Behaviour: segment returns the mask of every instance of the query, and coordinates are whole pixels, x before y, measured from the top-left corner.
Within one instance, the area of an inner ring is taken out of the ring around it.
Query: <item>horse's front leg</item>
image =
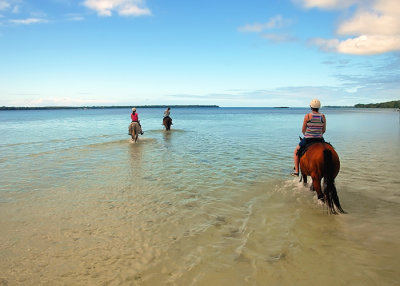
[[[303,174],[301,174],[303,182],[303,185],[306,186],[307,186],[307,175]]]
[[[304,175],[302,172],[301,176],[300,183],[302,179],[303,181],[303,186],[306,187],[307,185],[307,175]]]

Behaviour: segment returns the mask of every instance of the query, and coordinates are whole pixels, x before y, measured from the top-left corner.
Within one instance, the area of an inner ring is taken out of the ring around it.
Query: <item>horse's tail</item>
[[[332,154],[331,150],[327,149],[323,150],[324,156],[324,193],[326,197],[328,206],[330,210],[331,213],[336,214],[337,214],[336,210],[335,210],[334,206],[336,206],[337,210],[342,213],[345,213],[340,204],[336,188],[334,182],[334,166],[332,158]]]

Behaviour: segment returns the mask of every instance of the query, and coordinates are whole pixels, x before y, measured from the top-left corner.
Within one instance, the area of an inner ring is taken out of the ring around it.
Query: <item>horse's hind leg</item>
[[[312,178],[312,185],[313,191],[314,189],[317,193],[318,199],[323,200],[324,198],[324,196],[321,190],[321,180],[317,178]]]
[[[132,141],[135,142],[137,141],[138,135],[135,129],[136,128],[132,128],[131,135]]]

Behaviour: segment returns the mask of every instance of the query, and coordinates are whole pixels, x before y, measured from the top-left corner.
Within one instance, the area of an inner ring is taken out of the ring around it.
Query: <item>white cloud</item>
[[[151,14],[150,10],[147,8],[141,8],[137,6],[127,6],[120,9],[119,12],[120,15],[128,16],[133,15],[131,16],[149,15]]]
[[[2,11],[8,9],[10,6],[11,5],[7,2],[9,1],[4,1],[0,0],[0,11]]]
[[[348,7],[360,1],[366,2],[369,0],[292,0],[295,2],[300,4],[306,8],[311,8],[330,9],[339,9]]]
[[[339,44],[340,43],[338,39],[329,39],[315,38],[310,40],[310,43],[319,47],[322,51],[329,52],[337,52],[337,48]]]
[[[395,36],[381,35],[363,35],[358,37],[345,40],[340,42],[337,48],[338,52],[342,53],[351,54],[367,55],[368,54],[379,54],[396,50],[400,50],[400,35]]]
[[[400,50],[400,5],[399,0],[357,0],[359,1],[351,0],[301,0],[302,4],[306,7],[327,8],[333,9],[347,7],[354,4],[356,9],[353,15],[349,18],[342,20],[337,27],[336,33],[342,37],[349,37],[346,39],[314,39],[312,42],[319,46],[322,50],[331,51],[347,54],[355,54],[362,55],[377,54]]]
[[[282,16],[278,15],[273,18],[271,18],[268,22],[264,23],[246,24],[248,25],[243,26],[238,29],[241,32],[262,32],[266,30],[283,27],[285,25],[289,22],[289,21],[285,19],[284,20]]]
[[[17,14],[20,12],[20,7],[17,5],[13,7],[15,8],[12,9],[12,13]]]
[[[259,33],[261,37],[275,43],[288,42],[296,41],[297,39],[287,34],[277,33],[268,33],[264,32],[274,30],[281,29],[291,24],[291,20],[283,18],[280,14],[268,20],[270,21],[263,23],[248,24],[238,28],[238,32],[251,33]]]
[[[144,5],[142,0],[85,0],[83,4],[90,9],[94,10],[101,16],[112,16],[112,12],[114,11],[123,16],[136,16],[151,15],[151,11],[146,7]]]
[[[321,50],[328,52],[335,52],[347,54],[364,55],[380,54],[391,51],[396,50],[400,50],[400,36],[370,35],[363,35],[361,36],[340,41],[337,39],[314,39],[310,42],[320,47]]]
[[[358,35],[363,34],[367,35],[371,34],[388,35],[395,35],[400,33],[400,13],[376,11],[371,12],[367,11],[358,11],[352,18],[341,23],[336,32],[340,35]]]
[[[27,25],[31,24],[42,23],[47,23],[48,21],[44,19],[38,18],[29,18],[25,19],[15,19],[9,20],[10,23],[17,24]]]
[[[71,21],[82,21],[86,19],[82,16],[71,16],[73,17],[68,17],[68,20]]]
[[[84,16],[80,14],[70,13],[71,14],[66,14],[65,17],[68,21],[81,21],[85,20],[85,17]]]

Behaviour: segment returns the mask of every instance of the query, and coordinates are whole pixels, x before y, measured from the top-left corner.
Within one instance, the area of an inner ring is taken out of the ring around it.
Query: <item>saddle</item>
[[[333,147],[329,142],[324,142],[326,141],[322,138],[310,138],[306,140],[308,141],[304,147],[300,147],[300,148],[297,153],[299,159],[306,153],[309,147],[317,143],[326,143],[332,146]],[[300,138],[300,142],[302,140],[301,136]]]

